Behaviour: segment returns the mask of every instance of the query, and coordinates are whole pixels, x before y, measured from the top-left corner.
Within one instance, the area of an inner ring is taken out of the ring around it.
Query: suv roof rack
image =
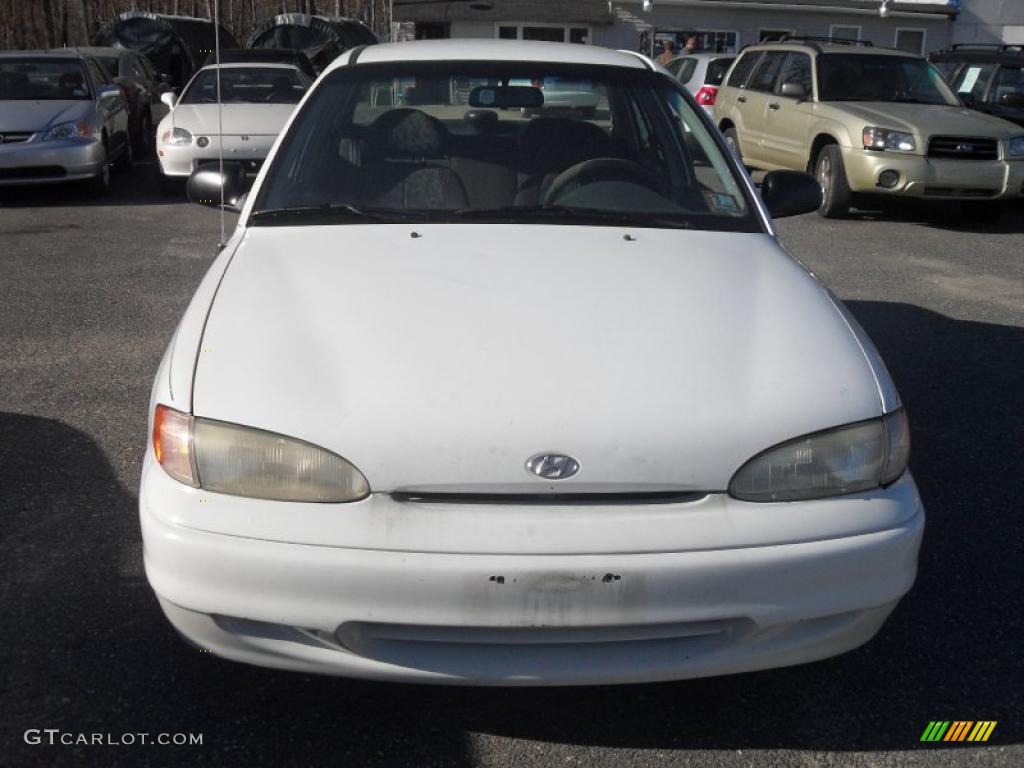
[[[981,43],[962,43],[952,45],[950,51],[971,50],[975,50],[992,51],[1000,53],[1024,53],[1024,44],[1007,44],[995,43],[991,44]]]
[[[769,44],[774,43],[780,44],[791,43],[822,43],[839,45],[869,47],[874,47],[873,42],[869,40],[862,40],[849,38],[826,36],[785,35],[776,41],[770,41]]]

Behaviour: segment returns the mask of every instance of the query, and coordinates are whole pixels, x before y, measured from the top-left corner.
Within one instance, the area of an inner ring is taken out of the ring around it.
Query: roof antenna
[[[216,80],[218,113],[218,144],[220,187],[220,235],[219,246],[222,250],[226,243],[225,233],[224,164],[223,145],[224,141],[223,130],[221,92],[221,80],[219,34],[219,0],[214,0],[214,17]]]

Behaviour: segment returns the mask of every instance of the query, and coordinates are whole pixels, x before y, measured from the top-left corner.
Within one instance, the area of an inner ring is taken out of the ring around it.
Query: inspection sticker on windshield
[[[740,210],[736,200],[732,195],[721,193],[705,192],[705,197],[710,209],[714,212],[734,214]]]

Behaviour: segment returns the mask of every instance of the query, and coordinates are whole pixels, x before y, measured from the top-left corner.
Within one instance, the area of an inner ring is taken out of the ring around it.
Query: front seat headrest
[[[407,108],[392,109],[378,118],[367,129],[367,152],[372,155],[385,155],[389,157],[427,158],[439,158],[446,154],[448,134],[447,130],[441,121],[419,110]]]

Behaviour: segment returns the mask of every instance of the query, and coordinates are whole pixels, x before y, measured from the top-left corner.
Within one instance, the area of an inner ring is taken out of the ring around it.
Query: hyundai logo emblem
[[[973,144],[967,143],[959,143],[956,148],[958,152],[965,153],[969,153],[973,152],[975,148]]]
[[[580,463],[575,459],[566,455],[549,453],[535,455],[526,462],[526,467],[529,472],[543,479],[550,480],[560,480],[569,478],[577,474],[580,469]]]

